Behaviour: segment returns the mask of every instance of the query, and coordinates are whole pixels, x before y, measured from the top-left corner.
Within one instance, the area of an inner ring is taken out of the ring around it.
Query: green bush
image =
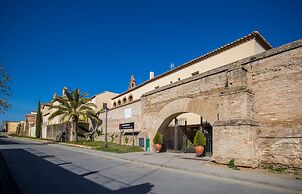
[[[111,143],[115,142],[114,141],[115,133],[114,133],[110,135],[111,139]]]
[[[125,136],[125,140],[124,138],[125,144],[128,144],[129,140],[127,136]]]
[[[161,133],[157,132],[153,139],[153,143],[156,144],[163,144],[163,135]]]
[[[203,135],[205,134],[199,131],[197,131],[195,136],[194,139],[194,146],[205,146],[206,144],[206,137]]]
[[[235,163],[235,160],[233,159],[231,159],[227,165],[228,165],[228,167],[233,169],[234,170],[239,170],[239,169]]]

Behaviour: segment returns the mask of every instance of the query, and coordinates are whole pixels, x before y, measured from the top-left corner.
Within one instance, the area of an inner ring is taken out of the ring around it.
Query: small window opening
[[[197,72],[194,72],[190,75],[194,76],[199,74],[199,71],[195,71]]]
[[[131,94],[128,99],[129,99],[129,102],[132,102],[133,100],[133,96]]]
[[[127,100],[124,96],[123,100],[123,104],[126,104]]]

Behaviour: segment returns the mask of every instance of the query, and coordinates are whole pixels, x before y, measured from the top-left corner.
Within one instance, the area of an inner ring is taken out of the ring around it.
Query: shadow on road
[[[133,186],[127,186],[127,184],[114,190],[109,189],[101,185],[84,178],[84,176],[96,173],[95,171],[88,172],[82,175],[76,174],[72,172],[61,167],[61,164],[54,164],[48,161],[25,150],[21,149],[2,149],[0,152],[4,157],[7,163],[7,166],[11,169],[11,173],[20,189],[21,193],[38,193],[49,194],[47,193],[66,194],[68,193],[73,194],[80,194],[87,193],[92,194],[96,193],[117,194],[130,194],[136,193],[141,194],[145,194],[150,192],[153,186],[149,183],[142,184]]]

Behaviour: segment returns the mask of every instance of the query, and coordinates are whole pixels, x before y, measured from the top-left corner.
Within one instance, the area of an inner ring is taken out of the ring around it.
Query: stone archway
[[[164,142],[162,147],[162,151],[172,152],[176,152],[195,153],[194,144],[193,146],[195,136],[197,131],[201,130],[205,134],[206,138],[205,153],[208,156],[212,156],[213,150],[213,127],[206,117],[195,113],[188,112],[182,113],[184,112],[178,112],[180,113],[175,113],[166,118],[158,130],[163,136]]]
[[[157,110],[153,110],[149,112],[144,113],[142,119],[144,123],[144,126],[150,138],[154,137],[155,133],[158,131],[163,131],[171,122],[174,118],[185,113],[193,113],[206,118],[210,123],[214,123],[216,121],[218,113],[218,96],[201,96],[194,98],[182,98],[176,99],[165,104],[160,104],[164,106],[159,106]]]
[[[254,94],[248,89],[241,86],[239,87],[234,84],[230,85],[230,81],[213,85],[207,76],[206,78],[178,85],[174,87],[164,89],[142,96],[142,130],[146,132],[147,136],[151,141],[151,151],[153,147],[152,140],[157,131],[164,127],[176,116],[188,112],[197,114],[207,118],[212,125],[213,139],[213,154],[210,160],[220,163],[227,164],[231,159],[235,159],[238,164],[244,166],[251,166],[253,167],[258,165],[256,147],[256,125],[253,119],[253,100]],[[238,76],[244,69],[234,69],[237,74],[232,71],[224,73],[219,73],[229,78],[233,75]],[[201,91],[196,90],[202,86]],[[242,77],[246,76],[243,72]],[[221,77],[220,81],[224,81]],[[229,85],[226,88],[226,83]]]

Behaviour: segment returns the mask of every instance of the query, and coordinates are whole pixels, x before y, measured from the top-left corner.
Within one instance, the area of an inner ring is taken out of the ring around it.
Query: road
[[[148,193],[171,194],[195,194],[200,193],[205,194],[209,193],[254,194],[267,194],[272,193],[276,194],[287,193],[295,193],[294,191],[265,185],[240,181],[231,179],[176,170],[169,169],[161,167],[136,163],[128,161],[103,157],[99,154],[87,153],[80,149],[54,144],[33,143],[9,138],[0,138],[0,152],[3,156],[22,194],[45,194],[52,193],[61,194],[107,193],[118,194],[135,193],[144,194]]]

